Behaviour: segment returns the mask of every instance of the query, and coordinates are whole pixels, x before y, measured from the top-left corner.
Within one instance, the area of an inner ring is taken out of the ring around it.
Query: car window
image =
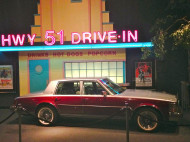
[[[71,94],[76,95],[80,95],[80,85],[79,81],[73,81],[71,82],[60,82],[57,87],[56,93],[54,94],[67,95]]]
[[[126,90],[124,89],[120,86],[117,84],[116,84],[112,81],[108,79],[103,79],[101,80],[102,82],[106,87],[108,89],[114,94],[119,94],[123,92],[124,91]]]
[[[99,83],[91,81],[84,81],[84,94],[89,95],[97,94],[95,95],[99,94],[97,95],[102,95],[102,91],[106,91],[105,90]]]

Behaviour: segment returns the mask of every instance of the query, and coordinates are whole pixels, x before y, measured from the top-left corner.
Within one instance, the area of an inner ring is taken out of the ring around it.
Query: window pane
[[[102,62],[102,69],[108,69],[108,62]]]
[[[96,82],[84,82],[84,91],[85,89],[84,94],[91,95],[96,95],[94,94],[98,95],[101,95],[101,92],[106,90]]]
[[[109,74],[109,76],[116,76],[116,69],[110,69]]]
[[[86,70],[80,70],[80,77],[86,77]]]
[[[77,70],[72,70],[72,73],[73,77],[79,77],[79,71]]]
[[[84,62],[80,63],[76,62],[72,63],[65,63],[65,77],[67,78],[71,78],[75,77],[75,78],[79,77],[83,78],[88,77],[110,77],[114,82],[119,83],[123,83],[123,76],[125,69],[124,71],[123,66],[124,62],[121,61],[117,62],[102,62],[99,61],[95,62]]]
[[[65,74],[66,78],[72,77],[71,70],[66,70]]]
[[[116,82],[116,77],[108,77],[114,82]]]
[[[108,77],[108,70],[102,70],[102,77]]]
[[[72,69],[79,69],[79,67],[78,63],[72,63]]]
[[[117,69],[117,76],[123,76],[123,69]]]
[[[86,69],[86,63],[80,63],[80,69]]]
[[[97,92],[97,94],[102,94],[102,91],[106,91],[107,92],[99,83],[96,82]],[[107,93],[107,94],[108,94],[109,93]]]
[[[87,77],[94,77],[94,70],[87,70]]]
[[[84,93],[88,95],[96,94],[95,93],[95,89],[93,83],[93,82],[84,82]],[[94,83],[95,83],[96,82],[94,82]]]
[[[117,68],[123,68],[123,62],[117,62]]]
[[[89,62],[88,64],[87,62],[87,69],[94,69],[93,66],[93,62]]]
[[[109,62],[109,68],[116,68],[116,62]]]
[[[80,83],[78,82],[74,82],[74,88],[75,94],[80,95]]]
[[[95,62],[94,64],[94,68],[97,69],[101,69],[101,62]]]
[[[95,70],[95,77],[101,77],[101,70]]]
[[[79,93],[80,94],[80,89],[79,91],[80,86],[79,88],[79,82],[61,82],[60,84],[59,82],[56,92],[56,94],[64,95],[73,94],[78,94]],[[79,92],[77,92],[78,90]]]
[[[117,82],[115,83],[123,83],[123,77],[117,77]]]
[[[66,70],[71,69],[71,63],[65,63],[65,68]]]

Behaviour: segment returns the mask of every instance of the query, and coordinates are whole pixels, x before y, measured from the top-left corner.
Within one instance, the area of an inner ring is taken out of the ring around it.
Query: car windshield
[[[118,94],[122,93],[125,89],[124,89],[120,86],[116,84],[112,81],[108,79],[101,79],[102,82],[108,89],[109,90],[114,94]]]

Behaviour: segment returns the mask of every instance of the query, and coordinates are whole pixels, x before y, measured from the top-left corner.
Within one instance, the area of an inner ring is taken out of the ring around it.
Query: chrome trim
[[[92,105],[77,105],[63,104],[58,104],[58,106],[64,106],[77,107],[93,107],[106,108],[122,108],[125,106],[106,106]]]

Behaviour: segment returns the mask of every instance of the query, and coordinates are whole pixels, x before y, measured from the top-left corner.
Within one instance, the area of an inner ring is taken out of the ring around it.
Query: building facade
[[[21,51],[19,53],[19,69],[20,91],[20,96],[30,93],[38,91],[44,90],[48,82],[52,80],[65,78],[86,77],[108,77],[118,83],[125,83],[125,62],[126,60],[125,49],[90,49],[88,50],[67,50],[41,51],[29,51],[25,52]],[[41,0],[38,4],[38,13],[34,15],[35,23],[31,27],[31,35],[36,34],[35,42],[42,42],[46,41],[45,36],[47,30],[53,30],[57,34],[60,30],[64,30],[64,41],[71,41],[71,33],[76,32],[82,36],[82,33],[87,32],[93,34],[95,32],[113,31],[113,24],[109,20],[109,11],[105,11],[105,1],[99,0]],[[54,34],[56,40],[60,41],[59,36],[60,35]]]

